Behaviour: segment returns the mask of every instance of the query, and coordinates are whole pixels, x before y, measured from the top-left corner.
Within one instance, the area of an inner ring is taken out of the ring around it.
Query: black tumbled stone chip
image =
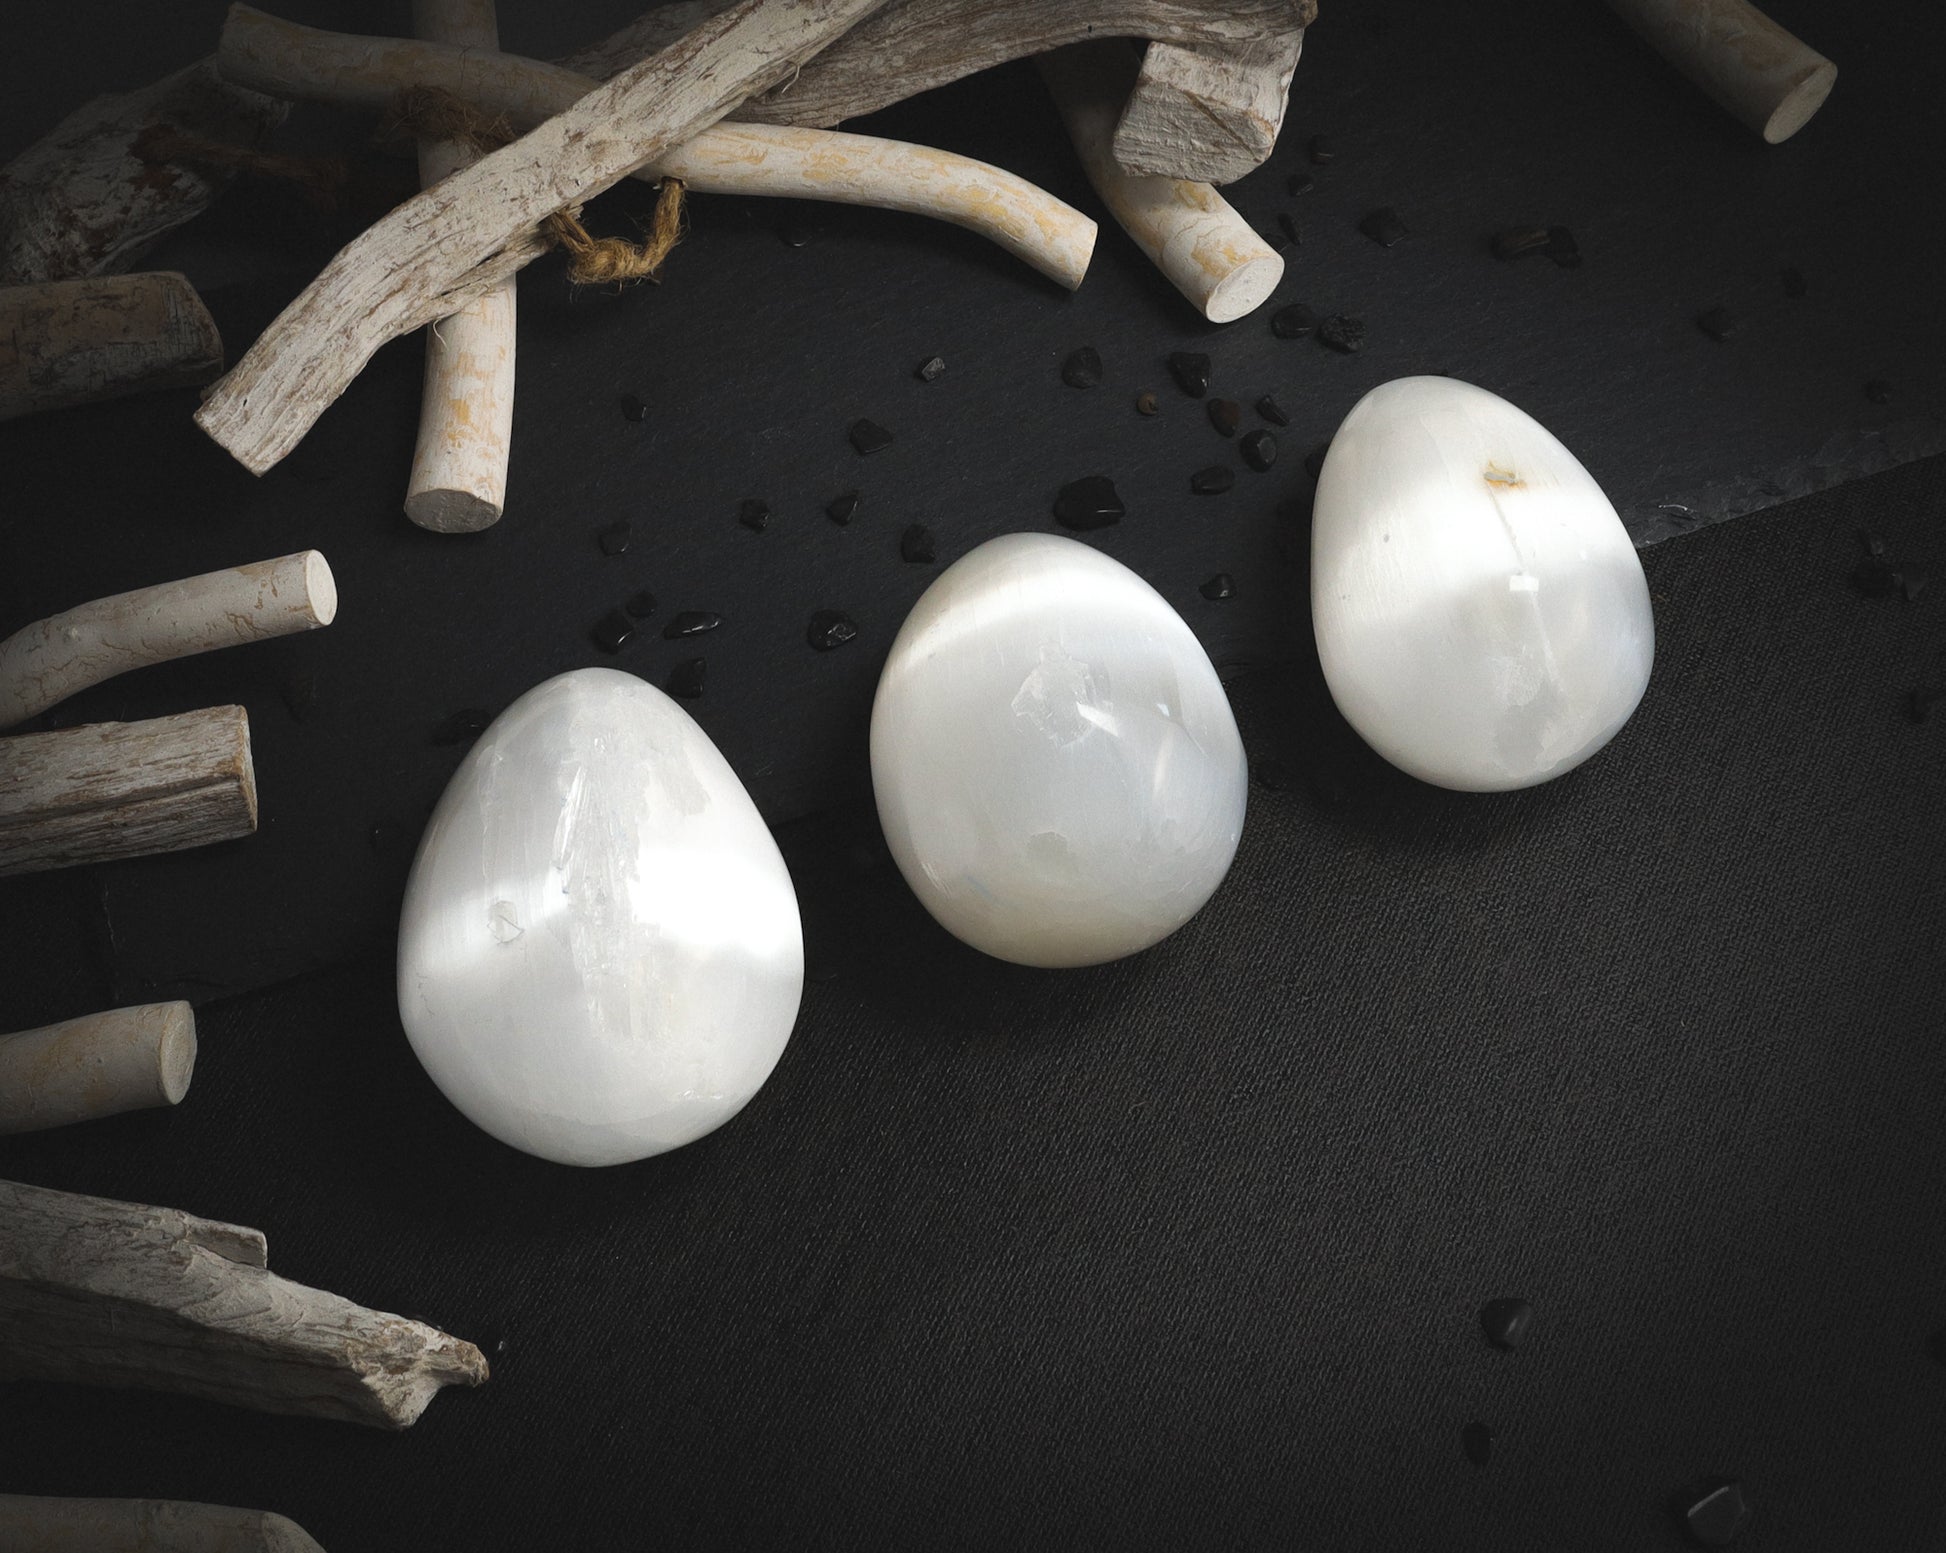
[[[1885,379],[1872,379],[1865,384],[1864,391],[1866,398],[1872,403],[1882,405],[1890,402],[1893,396],[1892,385]]]
[[[1290,423],[1288,416],[1272,395],[1266,394],[1257,401],[1255,408],[1260,417],[1271,424],[1281,427],[1288,427]]]
[[[1321,134],[1313,136],[1309,143],[1308,152],[1312,164],[1318,166],[1328,165],[1335,160],[1337,153],[1335,145],[1327,136]]]
[[[1684,1506],[1682,1517],[1689,1537],[1702,1547],[1719,1548],[1732,1545],[1748,1523],[1752,1511],[1740,1483],[1734,1480],[1716,1480]]]
[[[1329,451],[1329,443],[1314,448],[1304,459],[1303,466],[1314,482],[1319,477]]]
[[[491,722],[491,714],[483,708],[465,707],[452,713],[435,726],[431,735],[433,745],[447,746],[470,742],[478,737]]]
[[[821,610],[813,613],[809,622],[807,637],[810,646],[821,651],[831,650],[854,640],[858,633],[858,627],[848,616],[839,611]]]
[[[1053,508],[1054,517],[1064,526],[1078,530],[1093,530],[1116,523],[1125,515],[1126,509],[1111,479],[1105,476],[1093,475],[1071,482],[1058,492]]]
[[[1868,530],[1860,529],[1857,533],[1857,537],[1864,554],[1872,556],[1883,556],[1886,552],[1885,542],[1880,536]]]
[[[1247,465],[1259,473],[1268,471],[1275,462],[1278,450],[1278,442],[1273,433],[1264,429],[1256,429],[1245,435],[1240,444],[1240,451]]]
[[[1235,472],[1229,468],[1221,465],[1205,467],[1191,477],[1191,491],[1199,495],[1222,494],[1232,489],[1235,482]]]
[[[915,377],[923,382],[930,383],[935,381],[946,371],[946,364],[942,358],[935,355],[922,362],[915,370]]]
[[[770,510],[766,502],[760,499],[744,499],[740,504],[738,518],[740,524],[756,532],[762,532],[766,528],[771,516]]]
[[[635,633],[635,623],[620,609],[610,611],[599,620],[592,629],[591,635],[597,646],[609,653],[616,653]]]
[[[1900,578],[1901,592],[1905,601],[1909,603],[1916,601],[1925,588],[1929,579],[1927,573],[1921,568],[1908,564],[1901,568]]]
[[[622,395],[620,402],[623,414],[629,422],[638,423],[645,421],[647,414],[647,406],[640,398],[632,394]]]
[[[1234,597],[1235,591],[1233,579],[1226,573],[1217,573],[1208,579],[1201,585],[1199,590],[1204,598],[1211,601],[1225,601]]]
[[[697,636],[714,630],[722,624],[721,615],[710,611],[684,611],[679,613],[666,624],[663,631],[663,638],[673,640]]]
[[[1175,352],[1168,357],[1168,367],[1177,384],[1185,394],[1199,398],[1207,394],[1211,379],[1211,359],[1206,353],[1188,352]]]
[[[1103,374],[1103,363],[1097,350],[1090,346],[1084,346],[1071,353],[1061,367],[1061,378],[1068,386],[1079,389],[1088,389],[1099,385]]]
[[[1578,267],[1582,261],[1578,245],[1570,230],[1564,226],[1556,226],[1548,228],[1548,242],[1543,252],[1559,267],[1570,268]]]
[[[1904,589],[1904,570],[1888,560],[1881,551],[1870,554],[1857,565],[1850,574],[1850,581],[1855,591],[1865,598],[1890,598],[1899,595]]]
[[[1492,252],[1497,259],[1508,261],[1545,251],[1549,241],[1548,229],[1543,227],[1520,227],[1505,229],[1495,234],[1492,240]]]
[[[1348,354],[1361,350],[1365,340],[1365,326],[1362,321],[1343,315],[1334,315],[1327,318],[1319,325],[1318,336],[1322,343],[1337,351]]]
[[[777,227],[777,236],[787,246],[795,249],[805,247],[816,234],[816,228],[795,222],[786,222]]]
[[[603,553],[610,556],[620,556],[628,550],[632,537],[631,526],[625,519],[607,525],[597,532],[598,543]]]
[[[1465,1425],[1461,1432],[1462,1449],[1467,1459],[1476,1466],[1484,1468],[1490,1463],[1494,1440],[1493,1430],[1482,1422],[1474,1421]]]
[[[1273,335],[1283,339],[1298,339],[1310,335],[1317,326],[1317,316],[1311,308],[1301,303],[1291,303],[1279,309],[1271,315],[1270,324]]]
[[[1294,197],[1310,192],[1315,186],[1315,178],[1309,173],[1294,173],[1287,180],[1287,193]]]
[[[1409,230],[1394,208],[1387,206],[1371,211],[1357,223],[1359,231],[1383,247],[1390,248],[1410,236]]]
[[[1302,242],[1301,232],[1292,216],[1287,211],[1278,215],[1277,222],[1280,230],[1291,245],[1301,246]]]
[[[627,614],[638,620],[645,619],[653,615],[657,607],[657,601],[654,595],[646,590],[639,590],[624,602],[623,607]]]
[[[315,707],[317,696],[317,683],[315,674],[308,672],[298,672],[290,675],[282,684],[281,697],[293,720],[304,721]]]
[[[1275,792],[1286,790],[1291,784],[1291,773],[1284,763],[1273,758],[1250,759],[1248,768],[1250,779],[1267,790]]]
[[[1532,1307],[1526,1300],[1515,1297],[1504,1297],[1489,1301],[1482,1308],[1480,1314],[1481,1327],[1489,1342],[1501,1349],[1511,1351],[1518,1348],[1526,1336],[1532,1320]]]
[[[1156,394],[1151,390],[1144,390],[1137,395],[1134,402],[1137,412],[1145,417],[1154,416],[1159,412],[1159,401]]]
[[[699,657],[682,661],[675,666],[667,679],[667,689],[670,695],[686,699],[695,699],[701,696],[704,690],[706,678],[706,660]]]
[[[1806,296],[1808,292],[1808,282],[1802,271],[1797,266],[1786,266],[1781,273],[1783,289],[1787,297],[1797,299]]]
[[[901,535],[900,552],[902,559],[909,563],[920,564],[932,563],[936,558],[936,544],[931,531],[923,525],[912,524]]]
[[[882,450],[893,442],[894,438],[889,430],[868,419],[861,419],[854,422],[849,431],[849,438],[856,451],[861,455],[869,455]]]
[[[826,504],[825,511],[830,520],[841,526],[849,524],[859,505],[860,493],[853,489],[834,498]]]
[[[1711,339],[1720,343],[1728,340],[1741,330],[1740,320],[1728,308],[1719,306],[1710,309],[1698,315],[1695,320],[1696,326]]]
[[[1241,407],[1236,401],[1219,398],[1209,400],[1206,407],[1209,419],[1214,429],[1224,437],[1235,437],[1241,422]]]

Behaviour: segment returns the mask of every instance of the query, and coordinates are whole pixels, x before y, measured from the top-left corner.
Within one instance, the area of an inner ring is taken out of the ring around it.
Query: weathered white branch
[[[223,369],[223,348],[215,324],[184,276],[167,272],[65,280],[0,288],[0,420],[143,392],[207,382]]]
[[[1285,114],[1292,79],[1301,54],[1304,28],[1297,24],[1270,39],[1245,44],[1149,45],[1114,135],[1113,155],[1124,171],[1140,176],[1161,176],[1220,184],[1234,182],[1266,161],[1274,149]]]
[[[87,1015],[36,1029],[0,1036],[0,1135],[41,1130],[145,1108],[175,1106],[189,1089],[197,1048],[194,1016],[189,1004],[181,1001],[128,1007]]]
[[[884,4],[887,0],[742,0],[730,10],[596,90],[520,139],[408,200],[347,246],[265,332],[234,370],[212,387],[196,420],[252,472],[263,473],[288,453],[382,344],[458,309],[539,254],[536,224],[556,210],[585,200],[714,123],[751,93],[778,83],[823,46]]]
[[[401,1429],[415,1421],[439,1389],[450,1384],[480,1385],[487,1377],[487,1362],[474,1345],[413,1320],[365,1308],[337,1295],[281,1279],[264,1266],[262,1234],[236,1226],[213,1226],[173,1211],[0,1181],[0,1376],[161,1389],[271,1412],[300,1414]]]
[[[0,1494],[0,1546],[22,1553],[324,1553],[321,1547],[294,1522],[276,1513],[187,1502],[144,1499],[82,1499]]]
[[[435,532],[474,532],[492,525],[503,513],[511,443],[515,377],[516,285],[511,276],[428,329],[418,437],[404,507],[412,522]],[[494,0],[414,0],[414,30],[424,39],[474,51],[498,52],[498,36]],[[462,142],[420,140],[419,163],[422,186],[430,187],[477,159],[478,151]]]
[[[0,285],[18,285],[120,272],[133,266],[157,241],[204,210],[235,174],[225,166],[179,162],[144,152],[160,128],[231,146],[250,148],[285,119],[289,104],[237,88],[220,79],[211,60],[203,60],[139,91],[91,99],[0,171]]]
[[[222,706],[139,723],[109,723],[0,738],[0,876],[190,848],[247,835],[256,829],[257,803],[247,717],[242,706]]]
[[[1610,5],[1639,35],[1728,112],[1773,145],[1791,137],[1819,110],[1835,82],[1837,67],[1744,0],[1607,0]]]
[[[16,724],[101,681],[146,665],[326,626],[336,617],[337,595],[333,574],[321,552],[305,551],[95,600],[22,628],[0,644],[0,729]]]
[[[1283,275],[1284,261],[1213,187],[1199,182],[1129,175],[1116,164],[1112,149],[1114,130],[1136,71],[1136,56],[1123,41],[1112,39],[1063,48],[1038,61],[1091,184],[1121,226],[1185,297],[1211,322],[1230,322],[1252,311],[1268,298]]]
[[[1092,219],[1011,173],[970,158],[907,143],[828,131],[725,122],[705,130],[633,174],[647,182],[675,176],[694,192],[794,197],[899,210],[945,220],[987,237],[1070,290],[1081,284],[1098,234]],[[598,83],[560,67],[506,55],[439,47],[409,40],[346,36],[298,26],[238,4],[232,8],[219,49],[221,67],[239,81],[295,99],[384,112],[409,87],[435,87],[518,124],[536,123],[570,107]]]

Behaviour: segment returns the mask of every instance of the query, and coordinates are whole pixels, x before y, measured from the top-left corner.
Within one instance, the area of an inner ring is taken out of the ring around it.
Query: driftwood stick
[[[476,532],[496,522],[503,513],[511,443],[515,377],[516,285],[511,275],[427,330],[423,391],[417,442],[404,507],[411,522],[435,532]],[[414,25],[419,37],[472,51],[498,52],[498,36],[494,0],[414,0]],[[418,153],[421,186],[430,187],[477,159],[478,151],[462,142],[421,140]]]
[[[196,847],[251,834],[257,826],[257,801],[246,712],[240,706],[223,706],[137,723],[106,723],[0,739],[0,876]]]
[[[0,288],[0,420],[166,388],[206,383],[223,369],[223,349],[217,329],[197,294],[182,275],[167,272],[66,280]]]
[[[1112,154],[1124,171],[1140,176],[1161,176],[1219,184],[1233,182],[1269,159],[1284,120],[1292,78],[1302,52],[1303,27],[1295,24],[1288,31],[1254,43],[1196,45],[1150,43],[1115,132]]]
[[[36,1131],[146,1108],[174,1106],[185,1096],[191,1081],[197,1048],[194,1016],[189,1004],[181,1001],[122,1008],[83,1016],[33,1030],[0,1036],[0,1135]]]
[[[132,669],[213,650],[327,626],[336,617],[337,595],[333,574],[321,552],[306,551],[99,599],[29,625],[0,642],[0,729],[19,723],[86,688]]]
[[[248,469],[261,474],[288,454],[382,344],[461,307],[539,254],[536,224],[551,213],[591,197],[721,118],[748,95],[781,81],[820,48],[883,5],[887,0],[742,0],[730,10],[608,83],[518,140],[408,200],[346,247],[264,333],[234,370],[212,386],[196,420]]]
[[[174,1211],[0,1181],[0,1376],[167,1390],[239,1406],[403,1429],[413,1423],[443,1385],[480,1385],[487,1377],[487,1362],[475,1346],[413,1320],[365,1308],[337,1295],[281,1279],[264,1266],[262,1235],[236,1226],[218,1226],[215,1239]],[[238,1261],[228,1248],[241,1246],[248,1254]]]
[[[1112,39],[1063,48],[1038,60],[1091,184],[1120,225],[1181,293],[1211,322],[1229,322],[1248,314],[1268,298],[1283,275],[1284,261],[1216,191],[1207,184],[1166,178],[1130,176],[1115,163],[1112,146],[1115,127],[1136,70],[1136,57],[1124,42]]]
[[[1098,236],[1094,221],[1017,176],[971,158],[893,140],[784,126],[718,123],[633,173],[639,179],[679,178],[692,192],[794,197],[888,208],[946,220],[992,240],[1070,290],[1079,287]],[[536,123],[570,107],[599,83],[557,66],[510,56],[446,48],[408,40],[349,36],[304,28],[238,4],[232,8],[217,56],[227,75],[286,97],[381,112],[394,107],[401,90],[434,87],[522,125]]]
[[[297,1524],[277,1513],[187,1502],[144,1499],[91,1499],[0,1494],[0,1545],[17,1553],[323,1553],[323,1549]]]
[[[1652,47],[1729,113],[1774,145],[1796,133],[1819,110],[1835,82],[1837,67],[1744,0],[1607,0],[1613,10]]]
[[[237,147],[253,147],[285,118],[289,105],[222,81],[210,60],[203,60],[134,93],[91,99],[0,171],[0,285],[19,285],[120,272],[131,268],[158,240],[205,209],[234,176],[233,170],[213,165],[181,163],[148,153],[150,143],[163,129]]]

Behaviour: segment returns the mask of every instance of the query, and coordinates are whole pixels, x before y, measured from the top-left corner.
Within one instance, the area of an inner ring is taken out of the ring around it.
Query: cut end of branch
[[[184,1098],[190,1086],[197,1053],[197,1041],[193,1011],[187,1002],[179,1001],[161,1006],[164,1026],[156,1048],[158,1089],[165,1103],[173,1107]]]

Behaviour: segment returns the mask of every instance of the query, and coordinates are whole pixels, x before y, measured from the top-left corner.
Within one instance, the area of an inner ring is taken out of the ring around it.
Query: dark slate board
[[[414,531],[398,512],[418,404],[418,342],[388,346],[293,456],[261,481],[246,475],[190,425],[193,394],[166,395],[0,427],[7,490],[0,544],[0,628],[128,587],[317,545],[337,570],[344,608],[330,631],[137,673],[71,700],[41,726],[149,716],[229,700],[250,709],[264,823],[251,841],[94,871],[98,892],[28,879],[0,889],[0,912],[41,913],[79,893],[75,955],[112,953],[114,997],[215,996],[327,964],[389,935],[418,828],[462,751],[432,734],[458,708],[497,709],[548,674],[603,661],[660,681],[697,647],[644,635],[610,659],[588,639],[596,618],[639,588],[727,619],[704,644],[710,688],[694,709],[774,823],[863,791],[863,737],[877,666],[905,611],[937,569],[901,562],[897,538],[912,521],[932,528],[943,564],[995,533],[1051,525],[1053,492],[1076,475],[1112,473],[1130,506],[1126,521],[1089,539],[1157,584],[1223,664],[1300,657],[1308,637],[1302,565],[1311,484],[1302,464],[1362,392],[1399,374],[1449,371],[1530,408],[1581,455],[1643,544],[1946,447],[1946,313],[1923,232],[1946,137],[1917,62],[1946,48],[1946,19],[1932,7],[1772,7],[1842,64],[1832,103],[1794,142],[1770,149],[1715,109],[1601,11],[1485,1],[1464,8],[1344,9],[1312,30],[1282,150],[1230,196],[1268,234],[1287,210],[1303,234],[1278,297],[1364,318],[1370,343],[1357,357],[1271,337],[1266,312],[1221,330],[1200,323],[1116,230],[1105,230],[1087,285],[1071,298],[973,236],[913,217],[793,203],[701,198],[663,286],[571,295],[554,260],[521,282],[520,391],[508,518],[486,536],[450,540]],[[152,257],[202,285],[235,355],[352,230],[259,189],[242,192]],[[1013,66],[881,114],[861,127],[984,156],[1095,210],[1031,70]],[[1212,352],[1218,392],[1250,402],[1273,390],[1292,417],[1277,467],[1216,498],[1191,496],[1189,474],[1236,453],[1168,382],[1162,359],[1180,347]],[[14,148],[72,104],[75,38],[103,34],[101,7],[72,6],[0,61]],[[216,31],[222,7],[199,3],[170,23],[180,55],[134,49],[99,86],[127,87],[193,56]],[[550,53],[614,25],[628,8],[562,5],[507,32],[509,46]],[[1579,270],[1489,256],[1495,229],[1534,221],[1569,225],[1586,260]],[[853,614],[860,640],[830,655],[804,645],[807,616],[826,606]],[[598,229],[630,232],[653,196],[631,184],[592,207]],[[385,7],[315,3],[289,13],[315,24],[384,27]],[[1099,389],[1066,388],[1058,365],[1083,342],[1106,360]],[[1413,236],[1382,250],[1355,228],[1378,205],[1396,207]],[[894,430],[893,447],[862,460],[844,438],[861,414]],[[298,145],[363,135],[314,110],[293,121]],[[1693,320],[1714,305],[1747,321],[1738,339],[1714,344]],[[604,557],[594,532],[619,517],[634,524],[628,555]],[[864,496],[847,530],[823,517],[823,502],[852,485]],[[737,525],[738,501],[755,495],[775,514],[763,535]],[[1237,578],[1238,597],[1212,604],[1197,587],[1219,569]],[[1333,165],[1310,169],[1303,147],[1319,131],[1338,143]],[[1784,296],[1784,265],[1809,278],[1806,298]],[[928,385],[912,369],[937,352],[949,368]],[[1154,421],[1131,408],[1148,386],[1164,400]],[[646,422],[624,420],[622,394],[647,402]],[[1889,404],[1867,402],[1868,378],[1894,385]],[[1285,194],[1295,170],[1314,173],[1312,193]]]

